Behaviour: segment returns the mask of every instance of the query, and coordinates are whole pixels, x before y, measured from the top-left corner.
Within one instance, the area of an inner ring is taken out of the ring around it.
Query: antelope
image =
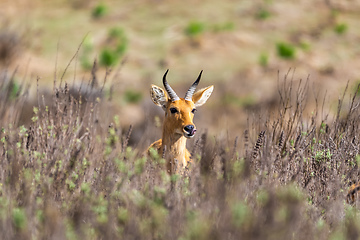
[[[360,186],[360,182],[355,184],[354,184],[350,187],[347,195],[346,202],[349,204],[354,204],[356,200],[358,193],[359,195]]]
[[[157,86],[152,84],[150,90],[151,99],[156,105],[161,107],[165,112],[165,117],[163,123],[162,138],[151,144],[147,151],[148,152],[153,147],[166,161],[167,172],[171,174],[176,173],[179,165],[185,168],[191,160],[191,154],[186,148],[186,141],[194,136],[196,132],[196,128],[193,122],[194,115],[197,109],[195,108],[202,106],[208,99],[213,91],[214,86],[212,85],[195,92],[196,88],[199,83],[202,74],[202,70],[198,77],[186,93],[184,98],[179,98],[173,89],[171,88],[166,79],[167,74],[169,70],[167,70],[163,77],[163,83],[165,90]]]

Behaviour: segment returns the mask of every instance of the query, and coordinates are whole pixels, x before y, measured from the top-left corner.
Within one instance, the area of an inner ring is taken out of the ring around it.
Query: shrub
[[[352,94],[349,108],[341,108],[346,94],[339,101],[339,107],[332,121],[328,121],[328,116],[319,123],[303,112],[309,93],[308,84],[294,87],[288,72],[279,86],[279,108],[275,110],[251,112],[248,117],[245,131],[232,141],[228,136],[208,137],[206,131],[196,139],[192,149],[193,161],[185,172],[170,176],[165,171],[165,161],[155,151],[152,157],[143,155],[138,142],[128,145],[132,128],[121,129],[121,116],[108,118],[108,111],[102,115],[100,101],[84,102],[70,93],[71,86],[55,86],[50,98],[36,104],[33,116],[34,121],[26,126],[18,126],[17,114],[5,114],[8,109],[15,113],[23,109],[24,100],[20,94],[19,101],[0,101],[0,125],[0,230],[2,239],[50,239],[54,236],[59,239],[280,239],[342,238],[352,239],[360,231],[358,210],[344,203],[344,190],[355,180],[359,179],[358,162],[360,111],[356,94]],[[143,138],[148,139],[148,132],[140,129]]]
[[[296,54],[296,50],[294,46],[292,44],[284,42],[280,42],[276,44],[277,52],[278,56],[285,59],[294,59]]]
[[[95,18],[99,18],[103,17],[108,13],[108,9],[107,5],[103,4],[105,3],[101,3],[94,7],[94,9],[92,11],[92,17]]]
[[[184,29],[186,35],[190,37],[194,37],[199,35],[203,33],[205,30],[205,24],[201,22],[197,21],[192,21],[186,26],[185,31]]]
[[[111,28],[108,33],[108,37],[107,44],[102,50],[100,54],[100,64],[104,66],[109,67],[116,65],[119,61],[126,51],[128,46],[128,40],[123,29],[119,28]]]
[[[121,56],[126,52],[128,45],[128,40],[124,30],[120,28],[111,28],[109,32],[109,39],[115,41],[115,50],[117,54],[117,55]]]
[[[13,211],[12,216],[13,214],[13,222],[15,226],[15,228],[20,229],[18,230],[23,230],[26,226],[27,222],[26,215],[23,209],[19,208],[14,208]]]
[[[106,48],[102,50],[99,57],[100,59],[100,64],[104,66],[109,67],[113,66],[118,63],[119,58],[116,52],[117,51],[112,50],[108,48]]]
[[[338,23],[340,24],[336,24],[334,28],[334,30],[337,34],[341,35],[347,32],[348,28],[348,25],[345,23]]]
[[[267,9],[263,8],[259,8],[255,15],[256,19],[263,20],[265,20],[271,17],[271,14]]]

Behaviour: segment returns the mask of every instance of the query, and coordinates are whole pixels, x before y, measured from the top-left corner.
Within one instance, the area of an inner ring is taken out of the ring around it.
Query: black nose
[[[185,131],[190,134],[193,134],[194,130],[194,125],[186,125],[184,128]]]

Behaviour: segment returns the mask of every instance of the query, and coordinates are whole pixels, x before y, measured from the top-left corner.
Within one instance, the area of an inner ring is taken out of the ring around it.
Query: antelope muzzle
[[[184,136],[187,138],[191,138],[195,135],[196,131],[196,129],[194,125],[187,125],[183,128],[184,132]]]

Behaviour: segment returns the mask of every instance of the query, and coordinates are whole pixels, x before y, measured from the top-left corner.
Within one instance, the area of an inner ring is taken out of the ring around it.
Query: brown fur
[[[167,161],[167,169],[169,173],[174,173],[176,168],[175,165],[186,167],[190,161],[191,154],[189,152],[186,148],[186,142],[187,138],[183,134],[183,129],[185,125],[193,124],[193,119],[194,115],[190,112],[194,107],[194,103],[181,99],[174,102],[168,101],[165,112],[165,117],[163,125],[163,129],[162,138],[150,145],[150,147],[157,149],[160,156],[164,156],[165,159],[171,159],[172,161]],[[173,107],[179,109],[179,114],[171,114],[170,109]],[[173,161],[175,160],[178,162]]]
[[[354,204],[357,199],[358,193],[359,195],[360,186],[360,182],[355,184],[354,184],[350,187],[347,195],[346,200],[348,204]]]
[[[167,161],[167,171],[171,174],[177,172],[181,167],[184,168],[188,165],[191,160],[191,154],[186,148],[186,141],[189,136],[187,136],[184,127],[188,125],[193,125],[195,130],[195,126],[193,122],[194,114],[194,109],[199,106],[203,105],[210,96],[214,87],[212,86],[202,89],[193,94],[192,101],[185,100],[184,98],[180,98],[179,100],[173,101],[169,99],[165,91],[158,86],[152,85],[150,91],[153,102],[164,109],[165,113],[165,118],[163,123],[162,138],[149,146],[148,152],[150,148],[154,148],[158,151],[159,155],[164,157]],[[178,109],[176,113],[171,113],[170,108]]]

